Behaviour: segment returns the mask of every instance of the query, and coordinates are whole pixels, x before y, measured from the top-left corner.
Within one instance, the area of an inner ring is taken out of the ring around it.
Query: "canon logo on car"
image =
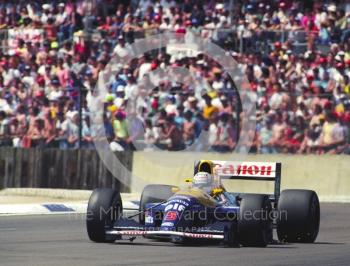
[[[234,162],[227,162],[215,161],[214,163],[216,168],[217,174],[221,175],[222,176],[248,176],[267,177],[271,177],[275,175],[276,168],[274,163],[252,163],[246,162],[242,163]]]
[[[272,172],[272,167],[270,166],[265,166],[249,165],[251,166],[245,165],[240,165],[236,166],[232,165],[228,165],[223,167],[219,170],[219,174],[228,175],[250,175],[248,176],[263,175],[270,176]]]

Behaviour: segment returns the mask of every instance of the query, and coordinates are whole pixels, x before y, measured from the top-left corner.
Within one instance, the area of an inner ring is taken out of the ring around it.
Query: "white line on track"
[[[16,228],[1,228],[0,226],[0,231],[16,231]]]

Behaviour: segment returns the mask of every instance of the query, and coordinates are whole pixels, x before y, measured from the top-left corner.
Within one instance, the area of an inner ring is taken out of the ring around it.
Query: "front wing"
[[[156,227],[152,227],[144,226],[132,219],[128,219],[122,218],[111,228],[106,228],[105,234],[112,238],[121,239],[122,236],[133,238],[140,236],[146,236],[156,238],[170,238],[175,237],[195,239],[200,239],[225,240],[227,236],[228,230],[230,230],[230,224],[223,222],[217,222],[209,225],[205,227],[198,227],[195,229],[181,231],[169,230],[162,230],[162,228]]]
[[[223,240],[224,238],[224,234],[204,233],[181,232],[177,231],[173,231],[159,230],[157,231],[153,230],[149,231],[145,230],[107,230],[106,233],[107,235],[116,236],[128,236],[132,237],[139,236],[150,236],[161,237],[163,236],[168,237],[175,236],[188,238],[199,239],[212,239]]]

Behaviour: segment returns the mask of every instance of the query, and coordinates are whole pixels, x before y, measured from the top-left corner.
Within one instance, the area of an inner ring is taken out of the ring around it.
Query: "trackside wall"
[[[124,185],[114,178],[111,172],[109,171],[101,160],[96,150],[92,149],[77,149],[63,150],[51,148],[37,148],[25,149],[6,147],[0,148],[0,189],[5,188],[51,188],[74,189],[93,189],[97,187],[111,187],[119,189],[122,192],[129,192],[129,184]],[[126,168],[119,171],[120,176],[126,176],[128,181],[132,166],[132,152],[118,152],[114,154],[124,166]]]
[[[272,162],[282,162],[282,189],[292,188],[311,189],[316,191],[322,201],[337,202],[343,202],[350,201],[350,157],[345,155],[325,155],[321,156],[311,155],[249,155],[244,157],[230,154],[202,153],[154,152],[135,152],[133,160],[133,177],[131,183],[131,188],[132,192],[141,191],[143,186],[147,183],[154,183],[178,185],[184,184],[184,179],[192,177],[193,173],[193,164],[195,160],[204,159],[241,161]],[[267,193],[273,193],[273,186],[272,182],[260,181],[225,180],[224,184],[228,191]]]

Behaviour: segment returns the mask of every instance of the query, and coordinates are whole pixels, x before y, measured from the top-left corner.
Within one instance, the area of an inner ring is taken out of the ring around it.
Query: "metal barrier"
[[[2,147],[0,150],[0,188],[13,187],[61,188],[74,189],[92,189],[96,187],[111,187],[120,189],[121,192],[130,192],[130,185],[123,185],[110,173],[100,158],[96,150],[88,149],[62,150],[49,148],[39,149],[29,149],[7,148]],[[125,180],[130,180],[130,173],[132,169],[133,153],[129,152],[119,152],[115,154],[120,162],[125,166],[126,171],[120,170],[118,175],[126,177]]]

